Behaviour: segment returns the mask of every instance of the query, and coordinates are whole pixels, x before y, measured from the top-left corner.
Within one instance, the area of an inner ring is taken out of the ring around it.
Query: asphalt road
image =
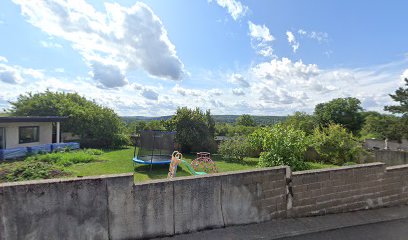
[[[267,221],[262,223],[228,227],[224,228],[214,229],[162,238],[170,240],[187,240],[191,239],[198,240],[244,240],[258,239],[304,240],[336,240],[340,239],[355,240],[408,240],[408,206],[403,206],[353,212],[301,218],[291,218]]]
[[[404,219],[402,220],[396,220],[388,222],[370,224],[366,225],[350,227],[322,232],[309,234],[294,237],[282,238],[280,239],[284,240],[344,240],[342,239],[351,240],[408,240],[408,219]]]

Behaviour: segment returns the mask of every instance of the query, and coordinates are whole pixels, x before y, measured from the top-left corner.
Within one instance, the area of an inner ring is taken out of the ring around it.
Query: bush
[[[131,145],[131,143],[130,136],[126,134],[116,134],[113,136],[112,143],[111,147],[118,148],[118,147],[122,147]]]
[[[69,152],[60,152],[50,153],[42,155],[36,155],[26,158],[25,162],[42,162],[51,164],[55,164],[61,166],[69,166],[73,164],[82,163],[86,163],[97,160],[96,155],[101,155],[99,154],[101,150],[93,149],[88,149],[86,150],[75,151]]]
[[[218,152],[219,152],[224,159],[226,159],[234,161],[242,161],[245,157],[250,156],[252,152],[253,152],[250,144],[247,138],[243,137],[235,137],[228,140],[222,142],[219,146]]]
[[[260,148],[262,152],[261,152],[258,165],[261,167],[269,167],[283,165],[289,165],[294,171],[307,169],[308,167],[304,160],[304,154],[307,149],[308,143],[305,132],[295,129],[291,126],[284,127],[282,124],[278,124],[271,128],[262,128],[255,131],[250,137],[251,144],[255,148]]]
[[[103,150],[97,149],[84,149],[83,151],[88,154],[93,155],[101,155],[105,152]]]
[[[67,174],[63,169],[50,163],[44,162],[32,162],[25,161],[17,163],[0,165],[0,182],[17,181],[43,179],[53,178],[63,176]]]
[[[325,163],[329,163],[337,165],[342,165],[348,162],[358,162],[358,159],[364,151],[361,145],[353,135],[340,125],[336,124],[330,124],[326,127],[322,128],[315,128],[314,133],[312,137],[312,147],[316,150],[320,157]]]

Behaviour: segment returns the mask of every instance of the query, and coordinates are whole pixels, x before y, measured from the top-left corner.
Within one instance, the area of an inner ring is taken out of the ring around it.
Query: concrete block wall
[[[286,176],[290,170],[287,166],[249,171],[242,171],[192,177],[183,177],[170,180],[156,180],[135,184],[130,192],[124,183],[119,187],[109,188],[110,232],[112,239],[133,239],[157,237],[197,231],[205,229],[216,228],[239,224],[253,223],[286,216]]]
[[[387,206],[391,206],[403,204],[408,204],[408,163],[407,165],[393,166],[386,168],[386,172],[381,187],[382,192],[381,192],[383,204]]]
[[[382,162],[389,166],[401,165],[408,164],[408,152],[404,151],[400,151],[382,150],[377,150],[373,151],[373,156],[374,154],[373,160],[377,162]]]
[[[109,223],[107,215],[108,203],[106,198],[107,194],[106,183],[112,179],[108,177],[106,178],[90,178],[74,180],[47,180],[13,183],[0,184],[0,239],[4,240],[9,239],[108,239],[109,235]]]
[[[133,184],[133,174],[128,174],[71,179],[58,179],[0,184],[0,240],[9,239],[138,239],[165,236],[239,224],[255,223],[278,218],[309,216],[404,204],[408,204],[408,165],[395,166],[386,168],[383,163],[372,163],[332,169],[326,169],[291,173],[289,167],[281,167],[224,173],[193,177],[185,177],[168,180],[158,180]]]
[[[385,172],[385,165],[382,163],[372,163],[334,169],[325,169],[296,172],[292,174],[292,178],[291,187],[293,195],[293,202],[292,206],[288,211],[289,216],[303,216],[320,215],[328,213],[334,213],[358,210],[371,208],[382,205],[381,198],[381,185]]]
[[[265,221],[273,218],[286,216],[286,176],[291,169],[285,167],[251,170],[193,177],[176,178],[172,180],[163,180],[151,181],[138,184],[133,184],[133,174],[128,174],[72,179],[58,179],[0,184],[0,240],[11,239],[138,239],[164,236],[232,225]]]

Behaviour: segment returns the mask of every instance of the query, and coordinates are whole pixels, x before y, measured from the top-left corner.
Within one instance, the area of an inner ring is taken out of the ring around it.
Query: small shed
[[[0,117],[0,158],[17,157],[31,151],[39,151],[43,149],[46,151],[50,151],[52,143],[59,144],[61,136],[60,132],[60,122],[64,121],[68,117],[50,116],[28,116],[16,117]]]

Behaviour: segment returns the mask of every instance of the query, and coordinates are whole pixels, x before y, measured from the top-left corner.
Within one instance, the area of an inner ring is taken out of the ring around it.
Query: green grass
[[[317,169],[332,168],[336,168],[340,166],[335,165],[322,163],[316,162],[307,162],[311,170],[312,169]]]
[[[43,175],[47,178],[52,177],[55,172],[59,169],[64,171],[55,177],[65,176],[66,177],[76,177],[126,173],[130,173],[134,172],[134,178],[135,182],[139,182],[154,179],[158,179],[167,178],[169,165],[142,165],[138,164],[134,166],[132,161],[134,148],[130,147],[124,149],[99,151],[95,150],[87,150],[83,151],[52,154],[53,158],[48,157],[49,160],[42,159],[47,155],[39,155],[31,157],[31,161],[18,161],[0,164],[0,177],[13,171],[19,173],[24,171],[23,177],[28,174],[34,179],[42,178]],[[217,155],[212,155],[212,158],[215,162],[219,172],[223,172],[253,169],[257,168],[258,158],[245,158],[244,161],[239,163],[226,161],[221,158]],[[338,167],[338,166],[313,162],[308,162],[311,169],[316,169]],[[177,176],[189,176],[191,175],[186,166],[182,164],[178,167]],[[53,165],[48,166],[43,165],[39,166],[39,170],[34,171],[33,167],[35,162],[39,162],[48,163]],[[196,156],[192,154],[186,154],[183,159],[190,163]],[[85,157],[86,151],[92,151],[92,161]],[[43,172],[49,175],[38,174]],[[52,167],[56,168],[55,171],[50,168]],[[7,182],[7,179],[2,180]]]
[[[64,168],[76,176],[86,176],[123,173],[135,172],[134,176],[135,182],[139,182],[154,179],[166,178],[168,171],[168,165],[156,165],[152,166],[148,165],[142,165],[138,164],[134,167],[132,162],[133,154],[133,147],[119,150],[109,151],[99,156],[98,161],[89,163],[80,163]],[[257,160],[256,158],[246,158],[243,163],[233,163],[220,160],[218,156],[213,156],[213,160],[216,161],[217,169],[221,172],[240,170],[251,169],[256,168]],[[186,167],[182,164],[178,167],[177,176],[189,176],[191,175]],[[185,155],[184,158],[189,163],[194,159],[195,155]]]

